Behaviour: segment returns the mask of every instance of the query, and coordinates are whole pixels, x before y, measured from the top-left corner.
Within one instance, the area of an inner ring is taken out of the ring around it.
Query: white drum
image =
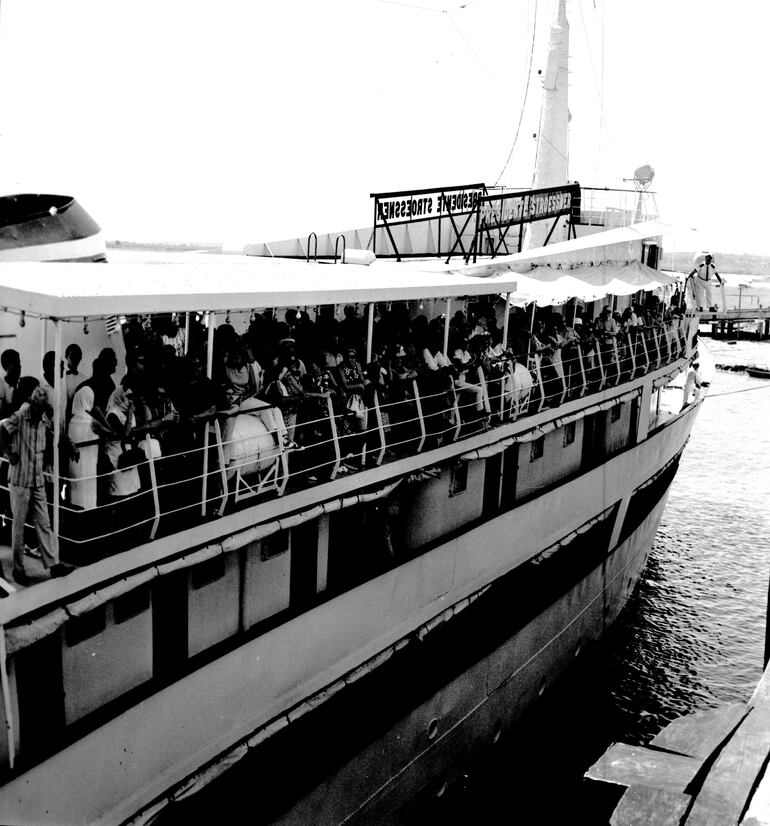
[[[228,419],[223,433],[225,466],[230,470],[240,469],[241,473],[245,475],[266,470],[272,466],[280,452],[278,445],[278,439],[273,427],[269,426],[263,418],[269,418],[269,413],[256,412],[250,413],[243,413]]]

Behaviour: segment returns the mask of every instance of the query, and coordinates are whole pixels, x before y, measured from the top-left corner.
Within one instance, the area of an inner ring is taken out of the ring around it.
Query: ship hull
[[[259,807],[265,821],[336,823],[354,817],[370,822],[425,794],[478,750],[515,722],[532,703],[617,616],[642,571],[674,472],[698,410],[697,404],[597,466],[534,494],[505,511],[462,528],[400,565],[263,632],[229,651],[215,652],[192,673],[147,696],[9,782],[0,790],[0,810],[10,822],[125,822],[137,816],[141,822],[174,801],[168,813],[231,765],[275,802]],[[285,765],[288,771],[275,778],[269,767]],[[328,757],[326,775],[318,751]],[[354,729],[350,743],[340,732]],[[260,770],[247,771],[255,759]]]
[[[543,610],[517,628],[516,598],[525,599],[521,582],[501,582],[432,638],[427,637],[364,682],[250,755],[228,774],[199,794],[169,809],[159,822],[165,826],[189,822],[190,816],[227,817],[259,802],[254,822],[287,824],[398,823],[419,822],[468,768],[484,756],[521,721],[582,654],[590,652],[622,610],[644,570],[668,495],[670,479],[652,509],[630,536],[610,551],[597,552],[600,561],[580,577]],[[552,568],[566,568],[571,564],[554,558]]]

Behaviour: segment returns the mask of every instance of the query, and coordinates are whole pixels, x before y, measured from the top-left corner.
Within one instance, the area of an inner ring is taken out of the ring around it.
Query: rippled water
[[[748,377],[747,373],[717,370],[675,479],[646,572],[607,646],[610,691],[622,718],[618,739],[641,743],[655,734],[669,719],[699,708],[748,698],[762,671],[770,554],[770,381]],[[740,342],[734,345],[708,341],[707,345],[717,364],[765,363],[770,357],[770,343]]]
[[[582,782],[583,772],[615,741],[644,745],[670,720],[698,709],[748,699],[762,673],[770,557],[770,380],[754,379],[745,373],[717,370],[681,462],[646,569],[635,592],[594,659],[567,680],[491,760],[467,773],[465,783],[425,821],[443,825],[456,822],[557,823],[607,823],[613,804],[596,800]],[[770,343],[705,341],[716,364],[769,364]],[[497,820],[500,811],[508,811],[503,821]]]

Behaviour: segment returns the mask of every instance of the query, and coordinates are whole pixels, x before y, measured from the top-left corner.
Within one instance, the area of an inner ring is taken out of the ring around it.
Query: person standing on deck
[[[15,350],[11,349],[6,349],[0,356],[0,364],[4,372],[4,376],[0,376],[0,419],[7,417],[13,410],[13,394],[19,380],[21,373],[21,365],[19,353]]]
[[[19,409],[0,424],[0,449],[10,462],[9,482],[12,513],[13,576],[18,584],[29,585],[32,581],[25,568],[24,524],[30,514],[39,539],[43,564],[53,578],[67,575],[73,570],[72,566],[59,562],[57,538],[51,529],[48,513],[48,503],[45,490],[43,468],[47,432],[53,425],[46,414],[47,394],[34,377],[19,378],[19,394],[23,401]]]
[[[691,293],[696,309],[716,311],[717,307],[712,303],[711,286],[712,281],[711,276],[713,275],[720,287],[722,295],[722,309],[727,310],[724,289],[724,282],[718,273],[713,262],[713,257],[709,252],[697,254],[694,259],[695,266],[689,275],[687,280],[690,284]]]

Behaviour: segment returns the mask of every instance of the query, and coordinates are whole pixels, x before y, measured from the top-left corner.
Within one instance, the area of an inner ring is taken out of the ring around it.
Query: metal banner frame
[[[479,254],[489,255],[493,258],[502,253],[506,255],[522,251],[524,226],[535,221],[554,219],[545,241],[547,245],[560,219],[565,216],[569,217],[568,239],[576,237],[575,225],[579,219],[581,196],[579,183],[562,186],[487,195],[480,200],[477,211],[477,220],[473,246],[473,259],[475,263]],[[512,227],[520,228],[514,250],[509,247],[508,233]],[[482,251],[485,239],[487,243],[486,252]]]
[[[369,194],[374,199],[372,251],[381,258],[395,258],[400,262],[403,258],[432,256],[441,257],[447,253],[447,262],[458,248],[467,261],[472,249],[466,249],[462,238],[478,211],[478,204],[487,193],[485,183],[473,183],[465,185]],[[437,242],[435,250],[407,251],[400,248],[392,232],[395,227],[420,224],[428,222],[437,223]],[[377,251],[377,235],[383,228],[394,251],[390,253]],[[451,231],[448,239],[442,239],[442,223],[447,219],[451,224]],[[471,195],[471,204],[460,203],[466,193]],[[448,253],[442,252],[442,240],[450,244]]]

